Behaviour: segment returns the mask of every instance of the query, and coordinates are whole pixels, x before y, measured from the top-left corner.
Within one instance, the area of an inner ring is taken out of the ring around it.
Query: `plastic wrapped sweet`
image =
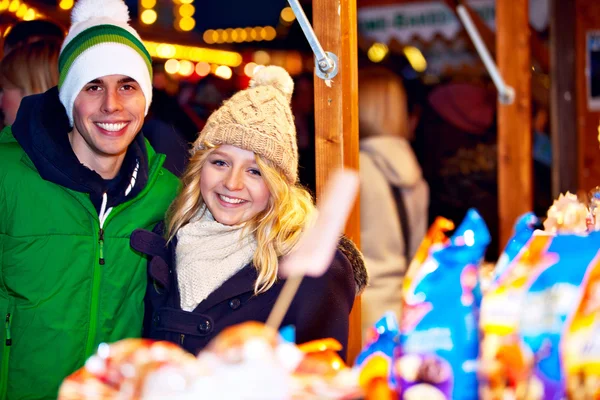
[[[480,316],[480,325],[483,336],[481,345],[480,388],[480,398],[484,400],[490,399],[521,398],[527,390],[527,381],[529,372],[533,363],[533,355],[527,352],[520,339],[519,334],[520,311],[523,306],[527,292],[538,271],[543,254],[547,248],[552,237],[542,232],[536,232],[525,248],[509,265],[493,287],[487,291],[482,301]]]
[[[532,238],[499,278],[497,285],[487,292],[483,301],[481,313],[481,325],[483,336],[481,351],[481,399],[502,399],[507,397],[521,399],[559,399],[564,397],[565,391],[564,365],[561,355],[562,337],[566,322],[572,314],[581,295],[581,283],[590,264],[596,260],[600,246],[600,231],[584,235],[566,234],[553,235],[537,230]]]
[[[394,353],[393,370],[397,388],[401,399],[477,399],[476,365],[479,346],[477,316],[481,297],[478,281],[478,266],[490,241],[490,235],[481,217],[475,210],[471,209],[448,243],[431,247],[430,254],[422,264],[414,264],[418,270],[413,272],[412,279],[403,287],[404,313],[400,328],[400,345]]]
[[[600,231],[600,186],[596,186],[595,188],[590,191],[588,195],[589,201],[589,212],[588,231]]]
[[[546,231],[552,233],[569,233],[580,234],[588,231],[589,215],[589,211],[586,205],[579,201],[578,197],[574,194],[568,192],[565,194],[560,194],[558,199],[554,200],[553,204],[549,209],[547,213],[547,217],[543,224]]]
[[[530,285],[521,311],[520,328],[520,336],[528,352],[533,355],[533,367],[528,384],[530,394],[535,394],[537,399],[549,399],[564,398],[565,389],[564,361],[562,357],[562,341],[567,322],[575,311],[583,292],[583,281],[587,271],[598,262],[600,243],[600,232],[593,232],[587,235],[558,235],[552,239],[547,251],[542,255],[535,279]],[[532,393],[531,387],[536,387],[537,393]]]
[[[64,381],[59,394],[60,400],[113,399],[125,400],[132,399],[150,400],[161,399],[188,400],[201,398],[220,399],[276,400],[315,399],[349,400],[359,398],[363,395],[358,385],[358,375],[346,366],[337,353],[341,346],[336,340],[328,339],[307,343],[299,347],[281,338],[277,332],[258,322],[249,322],[227,328],[216,337],[205,350],[195,357],[169,342],[157,342],[141,339],[129,339],[109,345],[104,344],[99,347],[98,352],[87,361],[85,366]]]
[[[139,339],[126,339],[110,345],[106,344],[100,344],[97,353],[88,359],[84,367],[67,378],[60,387],[58,398],[62,400],[81,399],[136,399],[142,397],[143,385],[148,375],[165,366],[176,366],[181,369],[191,368],[196,362],[195,357],[171,343]]]
[[[312,341],[297,346],[304,356],[292,374],[293,395],[294,399],[326,399],[349,400],[362,398],[362,391],[358,384],[358,372],[347,367],[344,362],[338,354],[342,347],[340,343],[334,339],[329,338]]]
[[[508,266],[517,256],[523,249],[532,236],[535,230],[542,228],[541,222],[534,213],[529,212],[519,217],[515,223],[513,236],[509,240],[498,260],[495,267],[492,278],[492,283],[497,282],[499,278],[505,271]]]
[[[393,358],[394,351],[398,344],[399,327],[394,312],[388,312],[373,326],[368,329],[366,334],[365,343],[363,349],[356,359],[355,366],[360,372],[359,380],[360,385],[367,394],[367,398],[379,398],[383,399],[395,397],[395,390],[396,384],[394,376],[392,372]]]
[[[567,378],[566,395],[568,399],[579,400],[596,399],[600,398],[600,262],[596,262],[588,270],[582,286],[583,293],[575,312],[568,324],[563,340],[563,347],[564,368]]]

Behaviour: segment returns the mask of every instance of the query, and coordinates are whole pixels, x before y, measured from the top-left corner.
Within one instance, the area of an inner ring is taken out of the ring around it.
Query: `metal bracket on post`
[[[496,65],[477,30],[466,8],[462,5],[457,5],[457,13],[462,23],[470,37],[477,51],[496,87],[498,92],[498,96],[500,103],[508,105],[514,103],[515,93],[514,89],[510,86],[506,85]]]
[[[339,71],[338,64],[338,59],[336,55],[330,52],[325,52],[320,43],[298,0],[288,0],[288,2],[293,11],[308,42],[315,56],[315,72],[318,77],[324,80],[329,80],[335,77]]]

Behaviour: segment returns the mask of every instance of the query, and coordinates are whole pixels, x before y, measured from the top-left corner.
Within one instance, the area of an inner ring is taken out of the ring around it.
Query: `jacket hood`
[[[361,155],[370,157],[377,167],[384,175],[387,181],[391,184],[398,187],[407,188],[415,186],[422,179],[422,170],[408,141],[402,138],[385,136],[364,138],[360,142],[360,149]]]
[[[358,295],[361,293],[368,283],[368,274],[362,254],[351,240],[344,236],[342,236],[338,244],[338,249],[341,251],[351,264],[354,276],[354,280],[356,285],[356,294]]]
[[[108,206],[114,206],[125,201],[125,197],[133,197],[143,189],[148,179],[148,156],[143,134],[139,133],[129,147],[117,179],[105,180],[97,173],[81,164],[71,147],[68,138],[68,134],[71,129],[67,115],[63,106],[58,97],[58,89],[54,87],[45,93],[25,97],[22,101],[15,121],[12,127],[13,136],[31,160],[43,179],[78,192],[89,193],[92,201],[97,208],[104,192],[108,194]],[[126,194],[126,187],[134,183],[133,189]]]

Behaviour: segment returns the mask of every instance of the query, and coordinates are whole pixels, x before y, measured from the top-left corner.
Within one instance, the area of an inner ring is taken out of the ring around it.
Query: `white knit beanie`
[[[59,97],[66,110],[71,126],[73,126],[73,106],[75,99],[86,84],[95,79],[109,75],[125,75],[135,80],[140,86],[146,101],[146,115],[152,99],[152,64],[151,57],[137,33],[129,24],[129,11],[123,0],[78,0],[71,13],[71,28],[62,46],[59,58]]]

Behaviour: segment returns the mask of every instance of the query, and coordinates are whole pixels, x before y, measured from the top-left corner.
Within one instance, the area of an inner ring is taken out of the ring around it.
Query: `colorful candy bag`
[[[395,398],[396,385],[394,375],[392,371],[392,359],[394,350],[398,344],[399,326],[394,313],[390,312],[385,314],[377,323],[366,332],[365,346],[357,358],[355,366],[360,372],[360,385],[365,391],[367,398],[383,399],[388,398]],[[431,226],[419,247],[409,267],[403,283],[412,282],[413,271],[417,271],[419,266],[427,259],[431,246],[445,245],[449,241],[444,232],[454,229],[454,224],[449,220],[439,216]]]
[[[361,387],[367,390],[374,380],[385,379],[388,383],[389,387],[393,389],[395,385],[393,374],[391,373],[393,352],[397,344],[397,340],[399,332],[398,322],[393,312],[387,312],[374,326],[369,329],[366,335],[366,342],[363,349],[356,359],[355,365],[360,371],[359,379]]]
[[[564,364],[564,370],[567,382],[566,393],[568,399],[579,400],[596,399],[600,398],[600,261],[596,260],[588,270],[582,286],[582,294],[581,299],[575,312],[567,323],[561,346]]]
[[[411,279],[403,286],[403,317],[400,328],[400,345],[395,349],[393,371],[400,399],[477,399],[477,385],[476,368],[479,342],[477,316],[479,305],[478,266],[490,241],[490,235],[480,215],[471,209],[448,243],[432,246],[429,255],[424,262],[411,265]]]
[[[530,286],[521,311],[520,326],[520,335],[527,352],[533,356],[533,365],[527,385],[527,394],[530,399],[563,399],[565,394],[564,362],[561,358],[561,342],[567,320],[575,311],[582,295],[582,283],[589,267],[592,269],[598,263],[600,244],[600,232],[594,232],[584,236],[576,235],[558,235],[553,238],[547,251],[539,259],[537,277]]]
[[[519,217],[514,227],[514,234],[509,240],[498,260],[495,267],[492,279],[492,282],[497,282],[499,278],[505,271],[508,266],[517,256],[520,251],[522,251],[525,245],[530,239],[535,229],[541,227],[541,223],[537,216],[533,213],[529,212]]]
[[[564,383],[560,355],[560,343],[566,320],[573,311],[581,293],[580,285],[588,266],[593,261],[600,246],[600,235],[596,233],[585,235],[560,234],[555,235],[537,230],[526,246],[499,277],[496,285],[487,292],[483,300],[480,321],[483,337],[481,349],[480,394],[482,399],[500,399],[504,398],[531,399],[562,399],[564,395]]]
[[[544,266],[539,263],[545,250],[549,247],[552,237],[541,231],[536,231],[531,239],[519,254],[507,267],[495,283],[486,293],[482,301],[480,317],[480,325],[483,336],[480,356],[481,362],[480,371],[480,399],[502,399],[506,396],[513,398],[519,393],[526,391],[526,384],[529,370],[533,361],[533,356],[527,353],[519,337],[518,332],[521,310],[529,287]]]

